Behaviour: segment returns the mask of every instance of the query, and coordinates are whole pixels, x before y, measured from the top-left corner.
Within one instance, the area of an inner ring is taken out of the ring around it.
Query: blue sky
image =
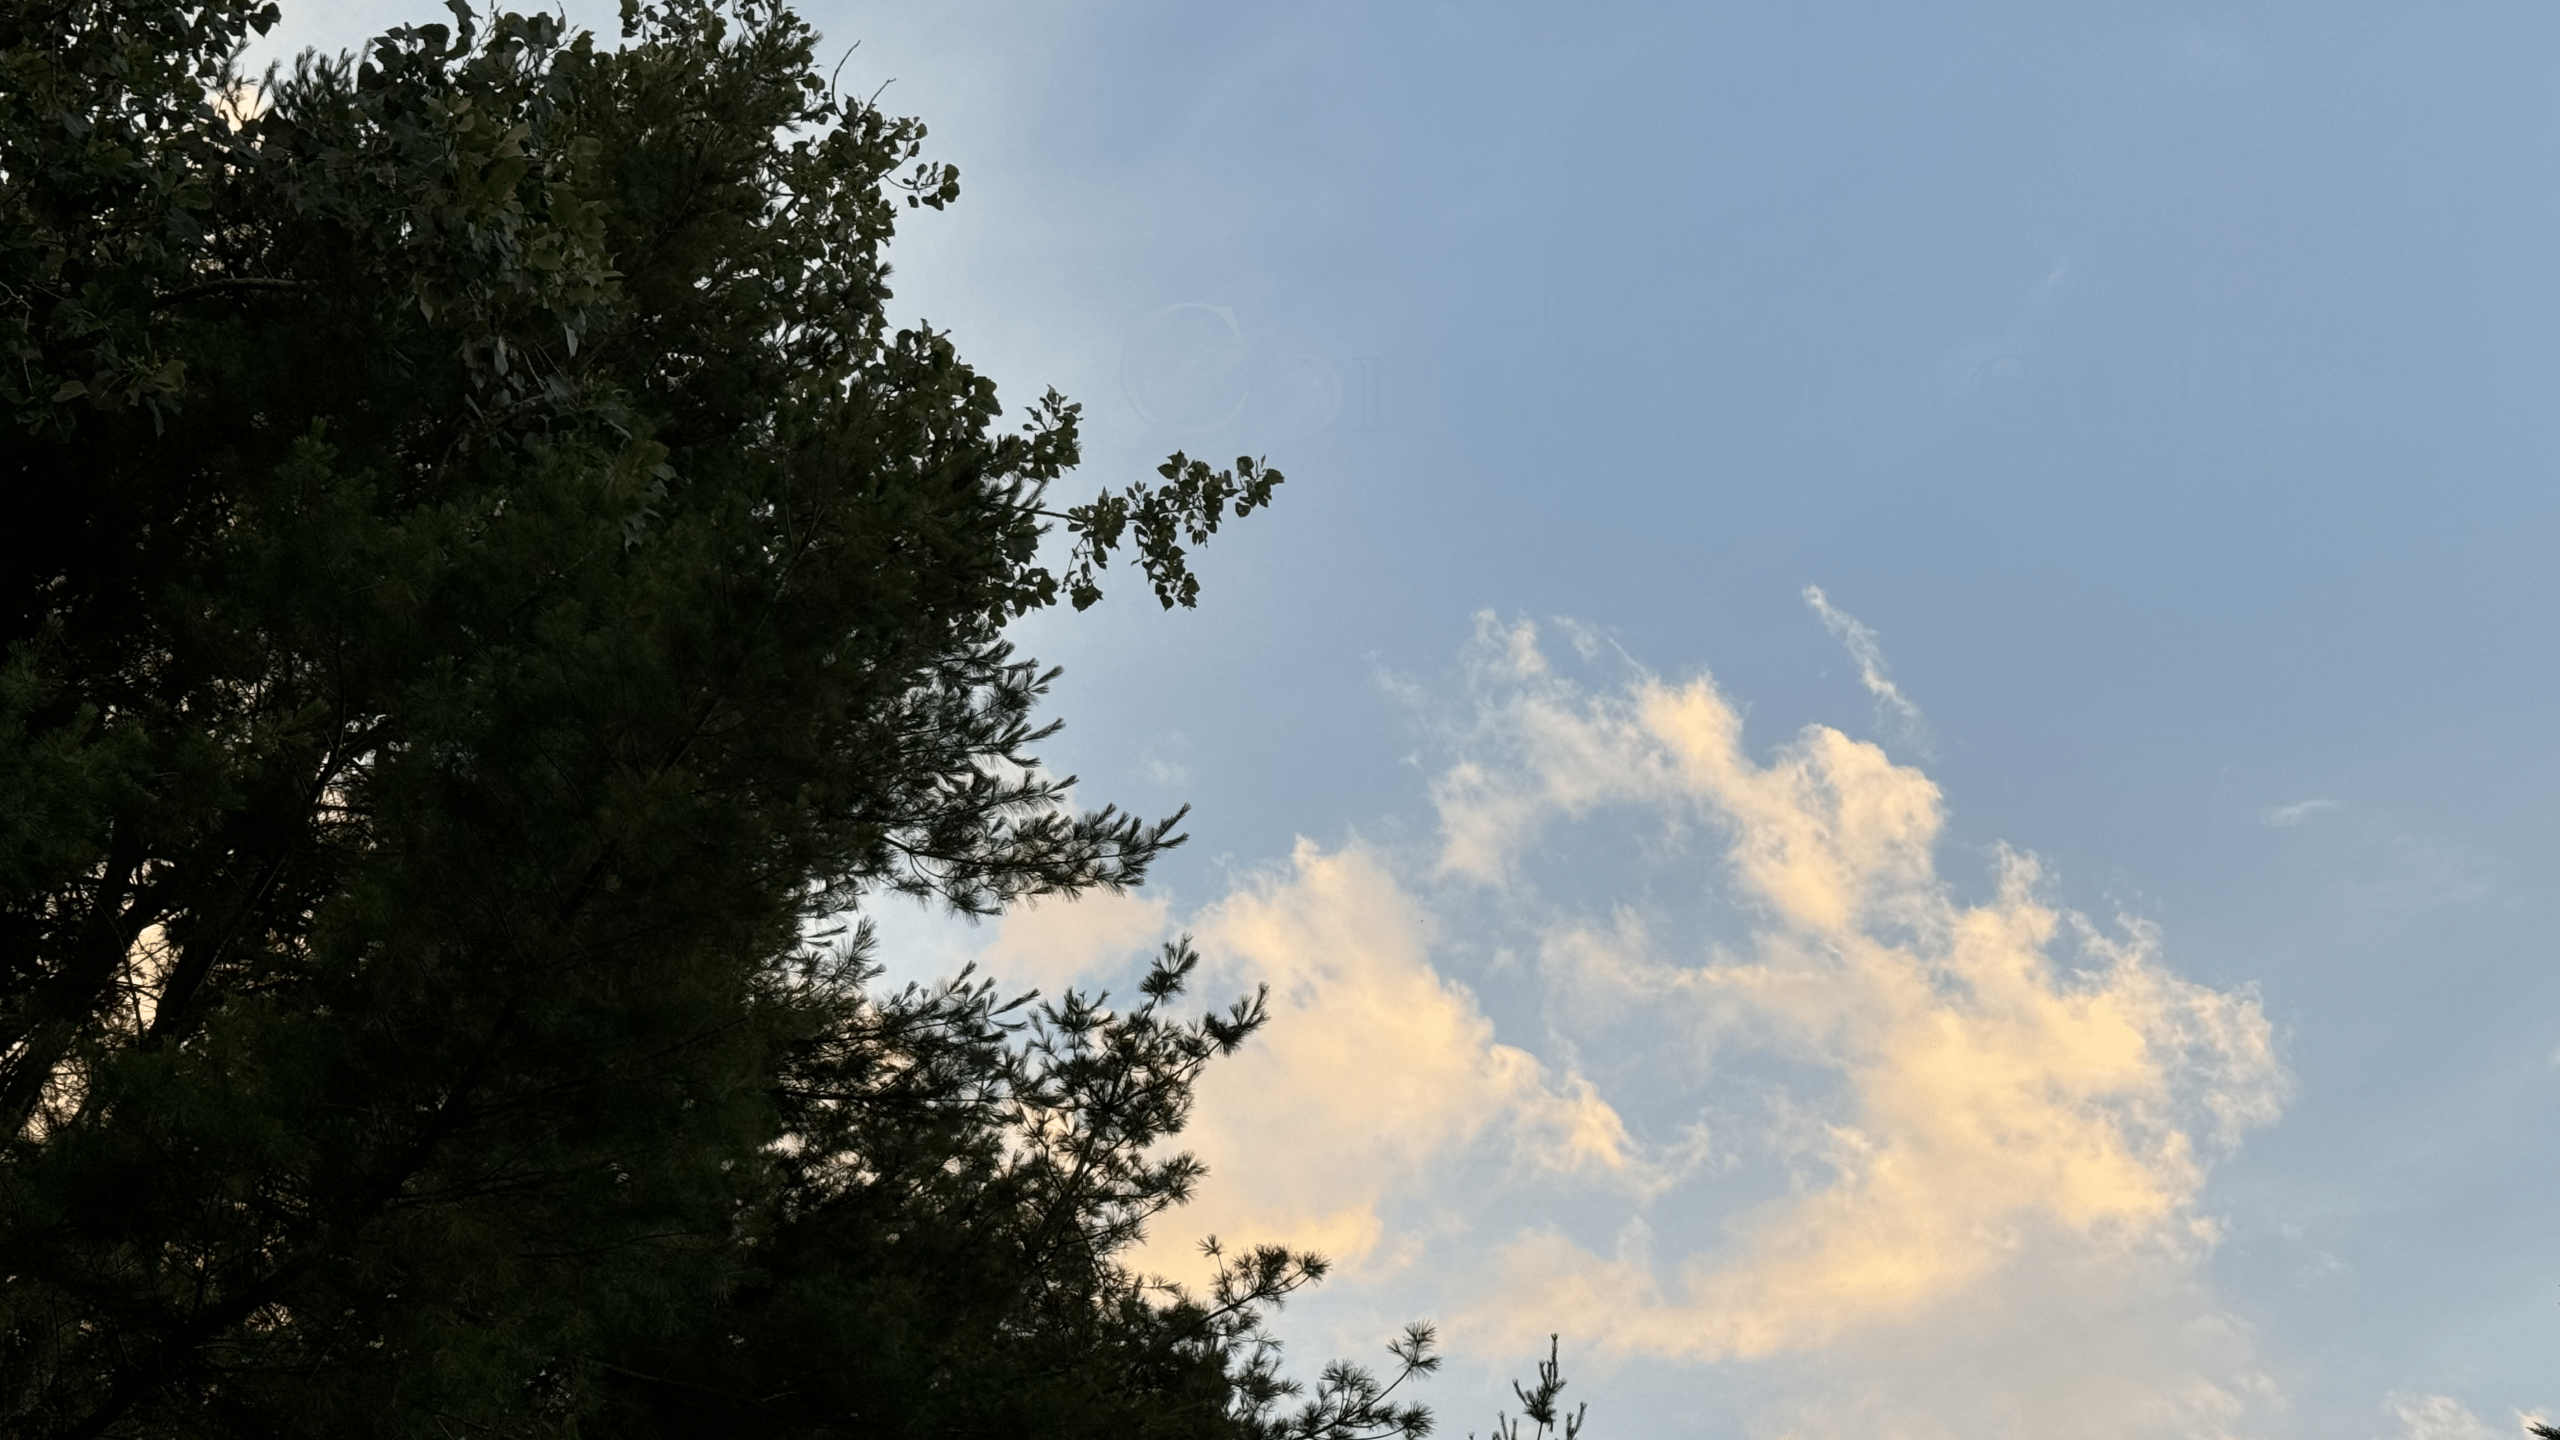
[[[1053,383],[1087,404],[1090,462],[1065,494],[1139,477],[1168,450],[1265,454],[1290,475],[1275,510],[1212,544],[1199,612],[1162,616],[1126,581],[1100,611],[1029,626],[1027,647],[1068,667],[1052,763],[1137,809],[1195,802],[1194,843],[1139,901],[1046,909],[973,931],[893,916],[905,967],[974,956],[1023,983],[1109,982],[1162,931],[1198,930],[1224,983],[1279,982],[1282,1023],[1203,1104],[1201,1226],[1314,1238],[1344,1257],[1340,1277],[1285,1325],[1301,1357],[1372,1347],[1413,1314],[1442,1319],[1458,1360],[1434,1391],[1449,1428],[1479,1427],[1550,1328],[1601,1434],[2484,1437],[2560,1400],[2560,965],[2554,965],[2553,545],[2560,436],[2559,12],[2523,5],[1514,5],[812,4],[848,84],[928,121],[965,194],[898,243],[897,318],[929,317],[1021,401]],[[349,44],[400,9],[289,3],[285,43]]]

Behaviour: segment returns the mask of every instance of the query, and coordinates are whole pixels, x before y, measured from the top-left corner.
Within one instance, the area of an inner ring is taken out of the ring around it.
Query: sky
[[[1405,1319],[1436,1320],[1454,1359],[1427,1392],[1449,1434],[1484,1430],[1552,1332],[1601,1436],[2488,1438],[2560,1408],[2560,836],[2552,586],[2560,396],[2560,10],[2526,5],[1530,4],[1323,0],[1290,6],[808,2],[847,87],[926,120],[964,195],[896,242],[894,319],[942,327],[1019,404],[1053,384],[1086,405],[1088,462],[1059,498],[1142,479],[1167,452],[1265,456],[1289,476],[1275,504],[1206,548],[1199,610],[1162,614],[1127,576],[1098,610],[1025,624],[1024,648],[1064,667],[1047,754],[1091,802],[1190,814],[1191,843],[1139,893],[1029,909],[984,926],[884,911],[887,957],[902,975],[978,962],[1009,984],[1126,986],[1155,944],[1188,931],[1209,958],[1202,999],[1270,984],[1274,1024],[1206,1080],[1189,1141],[1213,1170],[1198,1202],[1161,1223],[1147,1259],[1179,1273],[1198,1235],[1316,1245],[1337,1273],[1280,1322],[1296,1360],[1375,1358]],[[426,6],[289,0],[277,49],[345,46]]]

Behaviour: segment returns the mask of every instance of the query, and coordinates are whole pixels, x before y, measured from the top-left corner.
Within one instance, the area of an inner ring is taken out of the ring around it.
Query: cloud
[[[1737,950],[1667,944],[1642,926],[1560,923],[1548,938],[1566,989],[1616,987],[1683,1029],[1663,1039],[1724,1058],[1758,1051],[1794,1069],[1792,1121],[1762,1136],[1799,1177],[1779,1195],[1726,1220],[1726,1240],[1667,1262],[1625,1239],[1606,1255],[1536,1226],[1508,1241],[1480,1323],[1507,1332],[1559,1327],[1620,1352],[1694,1361],[1812,1357],[1824,1363],[1820,1430],[1936,1395],[1928,1413],[1986,1418],[1960,1391],[2031,1409],[2044,1433],[2220,1433],[2259,1400],[2244,1329],[2215,1310],[2198,1277],[2216,1230],[2197,1205],[2211,1157],[2277,1114],[2287,1083],[2255,998],[2187,983],[2160,965],[2157,934],[2137,922],[2104,927],[2051,902],[2034,859],[2000,850],[1989,896],[1963,901],[1934,868],[1944,802],[1927,776],[1827,727],[1810,727],[1763,762],[1745,751],[1741,713],[1704,678],[1676,684],[1643,674],[1614,692],[1591,694],[1554,674],[1531,627],[1485,624],[1477,644],[1478,716],[1435,794],[1442,821],[1441,873],[1513,891],[1544,831],[1614,805],[1670,833],[1712,832],[1722,865],[1702,878],[1749,917]],[[2036,1353],[2089,1381],[2048,1404],[2033,1397]],[[2070,1413],[2103,1391],[2117,1418],[2102,1424]],[[2127,1405],[2152,1418],[2128,1430]]]
[[[1053,897],[1027,902],[1007,912],[995,927],[995,935],[974,957],[985,971],[1007,986],[1036,988],[1052,996],[1071,985],[1086,985],[1153,952],[1172,928],[1170,898],[1161,892],[1095,892],[1071,898]]]
[[[1939,792],[1919,771],[1895,766],[1882,751],[1823,726],[1811,729],[1777,766],[1758,767],[1741,752],[1741,715],[1704,680],[1673,688],[1645,675],[1624,696],[1591,698],[1551,672],[1528,625],[1501,628],[1482,616],[1471,671],[1485,700],[1463,754],[1433,785],[1443,838],[1438,870],[1491,885],[1511,876],[1528,844],[1554,821],[1581,817],[1604,805],[1649,806],[1676,822],[1701,818],[1725,825],[1733,838],[1728,860],[1740,890],[1802,927],[1843,932],[1876,904],[1896,905],[1924,894],[1939,817]]]
[[[2398,1424],[2397,1440],[2506,1440],[2509,1435],[2525,1433],[2525,1418],[2521,1416],[2509,1431],[2503,1432],[2480,1419],[2458,1400],[2448,1396],[2411,1391],[2397,1391],[2387,1397],[2382,1408]]]
[[[2313,798],[2285,805],[2268,807],[2260,813],[2261,823],[2270,828],[2290,828],[2299,826],[2305,819],[2316,813],[2340,808],[2340,802],[2331,799]]]
[[[1535,627],[1482,620],[1465,662],[1472,707],[1442,735],[1448,755],[1431,787],[1437,842],[1422,852],[1308,842],[1185,919],[1164,906],[1046,907],[1009,919],[985,957],[994,973],[1080,975],[1177,927],[1194,930],[1209,964],[1203,998],[1268,983],[1274,1020],[1242,1053],[1209,1068],[1184,1143],[1212,1168],[1194,1203],[1159,1219],[1139,1267],[1195,1280],[1200,1236],[1317,1248],[1342,1267],[1317,1302],[1438,1316],[1464,1356],[1529,1354],[1554,1330],[1586,1354],[1752,1376],[1755,1433],[1775,1438],[1872,1431],[1893,1438],[2235,1436],[2283,1404],[2207,1274],[2219,1231],[2201,1196],[2215,1159],[2279,1111],[2288,1083],[2255,996],[2193,984],[2168,969],[2152,926],[2094,920],[2059,903],[2033,856],[1994,848],[1985,882],[1956,884],[1938,870],[1947,804],[1927,774],[1824,725],[1755,753],[1738,708],[1707,679],[1664,680],[1577,631],[1568,664],[1625,665],[1614,681],[1584,683],[1552,663]],[[1543,989],[1543,1025],[1519,1029],[1523,986]]]
[[[1925,755],[1930,749],[1929,729],[1919,707],[1907,698],[1890,678],[1876,633],[1848,613],[1833,606],[1819,586],[1808,584],[1802,592],[1804,600],[1859,667],[1861,682],[1875,699],[1880,727],[1888,728]]]
[[[1500,1042],[1471,992],[1442,975],[1431,959],[1434,920],[1376,853],[1358,844],[1330,852],[1301,839],[1287,869],[1255,877],[1197,918],[1198,942],[1215,967],[1205,993],[1240,983],[1268,983],[1273,1021],[1243,1052],[1206,1072],[1184,1145],[1209,1159],[1213,1175],[1196,1202],[1159,1223],[1141,1268],[1180,1275],[1196,1237],[1213,1234],[1233,1243],[1279,1242],[1320,1251],[1352,1271],[1395,1267],[1398,1255],[1380,1253],[1388,1202],[1420,1196],[1442,1203],[1442,1167],[1479,1143],[1495,1143],[1508,1160],[1623,1187],[1646,1176],[1617,1113],[1577,1076],[1553,1074],[1527,1051]]]

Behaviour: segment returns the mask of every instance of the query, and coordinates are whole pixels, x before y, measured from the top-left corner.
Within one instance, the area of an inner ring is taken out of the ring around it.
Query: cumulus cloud
[[[1850,614],[1833,606],[1820,586],[1808,584],[1802,592],[1804,600],[1858,666],[1861,683],[1875,699],[1880,727],[1926,755],[1930,748],[1929,730],[1922,712],[1891,680],[1876,633]]]
[[[1071,985],[1088,985],[1136,957],[1151,954],[1172,928],[1170,899],[1160,892],[1130,891],[1115,893],[1099,891],[1071,898],[1044,898],[1019,905],[998,921],[993,938],[976,954],[979,965],[1006,986],[1035,988],[1053,996]]]
[[[2256,1000],[2183,981],[2159,963],[2157,935],[2140,923],[2103,927],[2050,901],[2031,857],[1999,851],[1988,896],[1965,901],[1935,868],[1945,804],[1928,777],[1829,727],[1810,727],[1763,762],[1745,749],[1741,713],[1708,681],[1639,676],[1616,691],[1592,694],[1554,674],[1531,627],[1487,625],[1478,640],[1479,718],[1438,788],[1442,873],[1512,888],[1543,830],[1611,805],[1715,834],[1722,888],[1751,917],[1737,950],[1674,946],[1639,927],[1558,924],[1549,953],[1590,969],[1573,983],[1629,989],[1658,1014],[1683,1016],[1685,1043],[1721,1054],[1756,1047],[1826,1081],[1802,1087],[1792,1188],[1729,1221],[1729,1242],[1667,1262],[1623,1243],[1604,1256],[1552,1230],[1533,1229],[1504,1245],[1499,1325],[1566,1328],[1621,1351],[1702,1360],[1866,1353],[1889,1333],[1893,1352],[1932,1363],[1863,1368],[1823,1386],[1828,1427],[1870,1393],[1872,1418],[1955,1375],[2065,1433],[2128,1433],[2125,1405],[2152,1417],[2140,1430],[2217,1433],[2255,1401],[2244,1330],[2215,1312],[2196,1277],[2215,1230],[2197,1204],[2211,1156],[2278,1111],[2286,1082]],[[2110,1391],[2116,1418],[2100,1425],[2034,1402],[2011,1372],[2062,1373],[2087,1363],[2071,1405]],[[2040,1371],[2022,1350],[2074,1349]]]
[[[1433,965],[1433,919],[1375,852],[1357,844],[1330,852],[1302,839],[1286,869],[1256,877],[1197,917],[1198,942],[1216,968],[1209,983],[1268,983],[1273,1022],[1245,1051],[1204,1075],[1195,1121],[1182,1142],[1209,1159],[1213,1176],[1197,1201],[1161,1225],[1143,1264],[1164,1273],[1180,1273],[1192,1238],[1210,1233],[1235,1242],[1279,1242],[1317,1250],[1354,1270],[1394,1267],[1398,1253],[1381,1253],[1385,1205],[1392,1199],[1451,1200],[1434,1184],[1444,1163],[1482,1142],[1534,1167],[1594,1178],[1614,1186],[1644,1183],[1645,1175],[1618,1114],[1578,1077],[1555,1074],[1525,1050],[1499,1042],[1474,996]]]
[[[1198,1237],[1314,1247],[1343,1264],[1333,1291],[1443,1319],[1463,1353],[1518,1355],[1559,1330],[1588,1355],[1748,1370],[1762,1436],[1877,1432],[1894,1438],[2236,1436],[2283,1403],[2255,1362],[2250,1329],[2216,1302],[2205,1265],[2218,1234],[2201,1196],[2214,1159],[2277,1113],[2288,1085],[2256,998],[2179,978],[2147,924],[2093,919],[2059,904],[2033,856],[1995,848],[1982,882],[1940,873],[1946,801],[1927,774],[1824,725],[1755,752],[1739,709],[1709,679],[1667,680],[1626,662],[1613,681],[1585,683],[1552,662],[1535,628],[1484,619],[1468,656],[1472,708],[1441,736],[1448,756],[1432,784],[1437,840],[1426,853],[1308,843],[1185,920],[1211,964],[1207,993],[1267,982],[1275,1020],[1243,1053],[1210,1068],[1185,1143],[1212,1166],[1196,1203],[1161,1219],[1141,1267],[1195,1278]],[[994,971],[1088,973],[1101,952],[1143,950],[1176,916],[1138,907],[1029,912],[999,936]],[[1569,666],[1620,662],[1592,637],[1571,631]],[[1522,984],[1543,988],[1542,1024],[1520,1025]],[[1508,998],[1496,1008],[1452,973],[1463,968]]]

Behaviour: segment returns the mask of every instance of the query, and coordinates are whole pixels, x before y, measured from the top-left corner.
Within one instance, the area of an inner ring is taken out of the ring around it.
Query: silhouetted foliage
[[[1520,1416],[1499,1415],[1490,1434],[1491,1440],[1520,1440],[1520,1426],[1523,1421],[1533,1424],[1532,1440],[1546,1440],[1552,1433],[1562,1440],[1578,1440],[1588,1406],[1579,1404],[1569,1413],[1560,1410],[1560,1396],[1567,1383],[1562,1379],[1558,1354],[1559,1337],[1551,1336],[1550,1356],[1537,1364],[1538,1383],[1532,1388],[1514,1382],[1513,1389],[1521,1410]]]
[[[1396,1342],[1392,1378],[1337,1364],[1306,1392],[1283,1376],[1265,1316],[1326,1267],[1281,1247],[1210,1251],[1218,1278],[1195,1295],[1130,1270],[1129,1247],[1202,1173],[1172,1150],[1200,1069],[1264,1023],[1258,997],[1184,1021],[1170,1014],[1197,961],[1169,945],[1125,1012],[1092,995],[1003,999],[982,979],[883,991],[860,905],[895,893],[989,914],[1018,899],[1139,884],[1180,823],[1067,808],[1070,781],[1037,769],[1045,674],[1004,641],[1007,622],[1064,599],[1083,609],[1123,543],[1164,606],[1197,599],[1187,550],[1271,498],[1278,471],[1173,457],[1148,484],[1055,512],[1045,490],[1077,461],[1077,407],[1051,392],[1008,429],[992,387],[930,326],[892,327],[882,248],[900,211],[951,203],[956,172],[923,156],[924,127],[835,92],[791,12],[760,0],[627,5],[617,49],[537,15],[394,29],[356,61],[311,58],[246,90],[232,58],[277,16],[264,0],[0,0],[0,478],[0,1190],[0,1429],[25,1436],[986,1435],[1420,1437],[1430,1421],[1398,1388],[1437,1366],[1427,1326]],[[1063,579],[1039,562],[1052,523],[1072,538]]]
[[[921,157],[922,127],[834,94],[812,67],[808,28],[771,5],[635,7],[618,51],[538,17],[395,30],[356,64],[308,59],[246,103],[229,59],[273,5],[11,2],[0,8],[0,311],[11,523],[0,529],[0,1266],[0,1409],[14,1433],[400,1434],[690,1426],[687,1405],[775,1434],[1005,1428],[1249,1433],[1270,1378],[1242,1361],[1264,1307],[1320,1267],[1258,1252],[1208,1301],[1147,1290],[1114,1259],[1197,1172],[1148,1148],[1179,1126],[1197,1066],[1260,1023],[1253,1005],[1184,1026],[1160,1017],[1190,962],[1173,954],[1126,1017],[1072,995],[1023,1019],[979,986],[875,996],[859,934],[832,948],[803,938],[811,922],[896,890],[984,913],[1019,897],[1136,884],[1178,822],[1072,810],[1028,754],[1046,676],[1006,647],[1004,622],[1059,597],[1038,557],[1044,487],[1076,461],[1076,409],[1052,394],[1008,433],[992,389],[930,328],[891,329],[881,249],[898,208],[954,199],[954,173]],[[1170,526],[1204,539],[1221,504],[1267,501],[1276,472],[1223,481],[1182,460],[1170,488],[1112,496],[1108,533],[1079,533],[1077,599],[1132,524],[1144,573],[1169,603],[1197,594]]]

